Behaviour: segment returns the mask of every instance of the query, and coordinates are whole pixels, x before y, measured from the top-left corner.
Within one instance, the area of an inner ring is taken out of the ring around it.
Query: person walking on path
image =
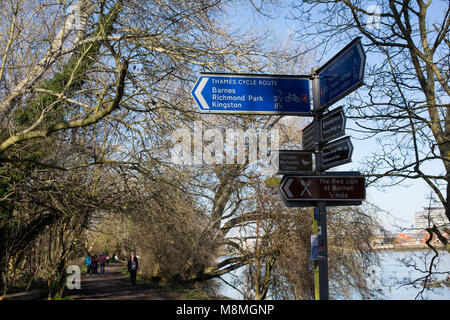
[[[104,254],[100,254],[99,260],[100,266],[100,273],[103,274],[105,273],[105,270],[106,258]]]
[[[128,261],[128,270],[130,274],[131,281],[131,285],[135,285],[136,283],[136,278],[138,267],[138,260],[134,253],[131,253],[130,258]]]
[[[91,264],[92,262],[90,256],[88,255],[90,254],[86,255],[85,262],[85,264],[87,268],[87,275],[89,276],[91,273]]]
[[[87,274],[88,276],[92,274],[92,262],[91,258],[89,254],[87,254],[85,259],[85,263],[87,270]]]
[[[93,273],[95,276],[98,272],[98,259],[96,255],[95,254],[92,258],[92,263],[91,261]]]

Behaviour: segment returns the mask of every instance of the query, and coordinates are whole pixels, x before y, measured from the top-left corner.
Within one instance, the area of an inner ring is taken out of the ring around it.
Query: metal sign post
[[[365,181],[359,172],[326,172],[325,170],[351,161],[353,146],[349,137],[344,137],[346,120],[342,107],[327,112],[328,107],[363,85],[366,56],[364,52],[360,36],[350,43],[320,68],[313,68],[311,74],[302,76],[246,74],[202,73],[196,81],[191,93],[201,113],[218,114],[248,114],[312,116],[314,121],[302,130],[302,150],[282,150],[278,156],[278,173],[285,174],[282,179],[266,179],[268,186],[274,186],[279,182],[277,190],[287,207],[314,207],[314,215],[313,234],[311,238],[311,258],[314,262],[315,299],[329,300],[327,229],[327,206],[360,205],[365,198]],[[312,111],[310,100],[310,80],[312,84]],[[312,153],[315,154],[315,167],[312,171]]]
[[[319,217],[318,225],[321,230],[321,234],[318,239],[319,243],[319,254],[318,258],[319,274],[319,280],[320,300],[329,300],[329,284],[328,261],[328,257],[327,234],[327,221],[326,202],[320,201],[322,202],[318,202],[317,209],[318,209]]]
[[[319,268],[318,259],[313,259],[314,257],[312,256],[314,266],[314,284],[315,292],[314,297],[315,295],[315,300],[320,300],[320,288],[319,284],[320,280]],[[314,208],[313,227],[313,236],[318,237],[319,233],[318,231],[318,227],[319,215],[318,208]]]
[[[319,244],[318,269],[318,273],[319,300],[329,300],[328,271],[328,261],[327,238],[326,211],[326,202],[322,201],[319,201],[316,208],[318,220],[318,226],[321,230],[321,234],[318,237]],[[315,167],[316,174],[322,174],[323,170],[322,165],[322,151],[320,147],[321,137],[321,128],[320,121],[322,113],[320,109],[320,94],[319,77],[314,67],[312,71],[313,78],[312,83],[313,103],[314,117],[314,147],[316,155],[316,169]],[[314,281],[317,281],[316,276]]]

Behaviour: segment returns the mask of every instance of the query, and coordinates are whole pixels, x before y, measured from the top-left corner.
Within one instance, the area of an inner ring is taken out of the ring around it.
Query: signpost
[[[313,122],[304,128],[302,134],[302,143],[303,151],[280,150],[278,162],[278,174],[285,174],[280,182],[277,178],[266,179],[266,184],[271,187],[278,185],[277,190],[287,207],[314,207],[314,234],[311,240],[311,258],[314,262],[315,278],[315,297],[326,301],[329,297],[328,288],[327,219],[327,206],[360,205],[365,198],[365,179],[357,172],[325,172],[325,170],[351,161],[353,146],[349,137],[344,137],[346,121],[342,106],[324,114],[327,108],[361,86],[363,82],[366,57],[360,36],[350,43],[320,68],[313,68],[311,75],[301,76],[229,74],[217,73],[204,73],[199,76],[191,93],[202,113],[294,115],[315,117]],[[312,84],[312,112],[311,107],[309,80]],[[315,155],[315,168],[313,173],[312,160],[313,151]]]
[[[323,146],[323,144],[345,135],[345,117],[341,111],[335,110],[323,115],[321,112],[362,85],[366,58],[361,42],[362,38],[358,37],[320,68],[312,70],[312,83],[314,122],[314,143],[319,146],[316,156],[316,173],[324,176],[324,170],[350,161],[353,148],[348,137]],[[333,201],[321,201],[313,202],[306,200],[289,201],[284,199],[285,203],[297,206],[302,206],[307,203],[313,203],[316,208],[318,219],[318,224],[321,228],[322,234],[319,238],[319,255],[321,259],[317,261],[319,272],[319,281],[315,281],[316,291],[316,298],[318,290],[320,301],[329,299],[328,268],[326,206],[338,205],[344,202],[348,205],[359,205],[365,196],[365,183],[356,190],[364,194],[347,194],[347,197],[362,198],[358,201],[348,202],[335,200]],[[342,185],[343,190],[351,186]],[[297,190],[288,189],[292,194]],[[296,183],[292,180],[291,185]],[[363,182],[364,178],[359,178],[363,180],[358,185]],[[307,181],[303,180],[306,186]],[[335,189],[340,187],[335,185]],[[326,188],[331,186],[322,186]]]
[[[191,92],[191,94],[203,113],[257,114],[301,115],[311,116],[310,109],[309,76],[294,76],[256,75],[204,73],[198,79]]]
[[[347,95],[361,86],[363,82],[366,56],[364,52],[360,37],[358,37],[343,49],[324,65],[317,70],[320,91],[318,99],[318,109],[320,110],[329,106]]]
[[[351,158],[353,150],[353,146],[351,142],[350,137],[346,137],[341,139],[337,140],[326,145],[322,149],[322,168],[326,169],[347,163],[351,162]]]
[[[295,150],[280,150],[278,153],[278,174],[294,173],[311,172],[312,170],[312,152],[307,151]]]

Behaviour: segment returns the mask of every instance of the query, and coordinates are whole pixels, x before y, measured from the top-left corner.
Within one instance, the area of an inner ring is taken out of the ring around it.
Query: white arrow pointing
[[[289,188],[292,183],[294,179],[293,178],[289,178],[286,182],[283,189],[287,195],[288,198],[292,198],[294,196],[290,190]]]
[[[203,78],[200,82],[199,86],[197,88],[194,93],[194,94],[197,98],[204,109],[209,109],[209,107],[207,103],[202,95],[202,91],[209,79],[210,78]]]
[[[348,141],[347,145],[348,143],[349,153],[348,158],[351,159],[353,151],[353,145],[349,139]]]

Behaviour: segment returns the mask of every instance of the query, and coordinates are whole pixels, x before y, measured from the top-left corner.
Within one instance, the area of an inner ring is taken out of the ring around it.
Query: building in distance
[[[450,222],[447,218],[445,214],[445,209],[442,207],[435,207],[431,208],[427,208],[423,211],[415,212],[415,229],[425,229],[434,225],[441,228],[448,229],[450,228]]]

